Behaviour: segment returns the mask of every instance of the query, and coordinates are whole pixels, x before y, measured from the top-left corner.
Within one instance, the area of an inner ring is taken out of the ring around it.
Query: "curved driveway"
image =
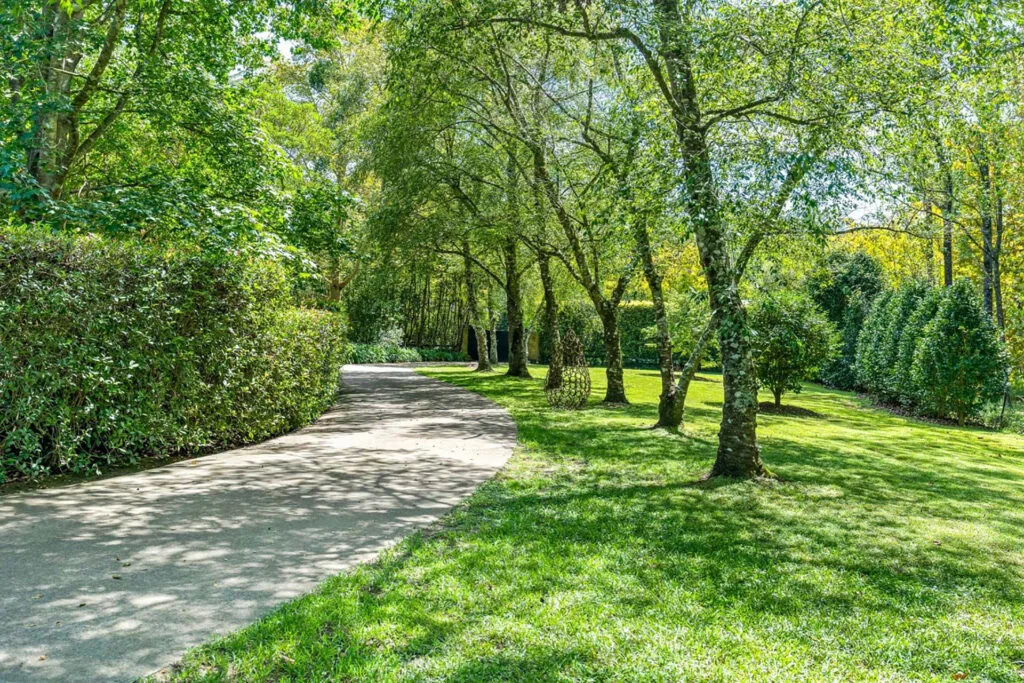
[[[476,395],[397,367],[348,365],[343,372],[343,394],[340,403],[310,427],[258,445],[110,479],[0,497],[0,681],[41,680],[84,681],[131,680],[174,662],[186,649],[254,621],[280,603],[313,589],[322,580],[353,564],[369,560],[381,550],[439,517],[505,464],[515,444],[515,425],[503,409]]]

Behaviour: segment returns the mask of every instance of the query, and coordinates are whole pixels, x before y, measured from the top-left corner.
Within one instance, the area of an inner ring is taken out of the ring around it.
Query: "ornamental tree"
[[[788,391],[799,392],[803,381],[812,378],[823,365],[834,357],[838,350],[838,335],[834,326],[810,298],[796,293],[766,296],[751,305],[749,315],[758,386],[772,392],[776,406],[780,406],[783,394]]]

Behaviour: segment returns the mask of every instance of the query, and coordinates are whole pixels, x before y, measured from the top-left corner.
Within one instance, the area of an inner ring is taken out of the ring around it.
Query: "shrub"
[[[344,330],[338,315],[291,307],[283,269],[271,261],[186,250],[170,250],[92,237],[55,236],[28,229],[14,229],[0,235],[0,453],[0,478],[37,477],[52,473],[97,471],[102,465],[132,463],[140,458],[184,454],[264,439],[311,421],[333,401],[345,349]]]
[[[899,375],[900,346],[902,337],[909,327],[910,320],[929,291],[926,283],[911,281],[901,286],[898,290],[882,295],[877,301],[858,340],[856,370],[860,385],[881,401],[892,403],[899,401],[901,387],[906,387]]]
[[[769,389],[773,394],[776,405],[780,405],[782,396],[787,391],[800,392],[802,381],[812,377],[822,365],[835,355],[838,345],[837,334],[834,327],[812,300],[805,295],[790,293],[783,293],[759,299],[750,307],[748,315],[759,386]]]
[[[913,368],[915,353],[927,325],[935,316],[944,290],[931,288],[920,300],[916,310],[912,313],[903,329],[899,344],[896,363],[894,367],[894,381],[896,400],[905,407],[911,408],[921,405],[922,395],[913,373]]]
[[[468,362],[469,358],[466,353],[446,350],[432,349],[419,349],[402,347],[392,343],[380,343],[376,344],[352,344],[349,362],[361,364],[432,361],[430,362],[449,361],[457,361]]]
[[[891,290],[886,290],[875,299],[861,331],[857,339],[854,372],[856,377],[856,385],[869,393],[875,393],[877,387],[883,384],[887,369],[880,361],[880,356],[876,352],[880,347],[892,316],[891,304],[894,294]]]
[[[1003,387],[1006,368],[1006,357],[993,322],[980,305],[978,295],[967,281],[960,281],[942,291],[934,317],[924,328],[914,354],[913,377],[924,409],[937,416],[955,418],[960,425],[977,414],[984,401],[997,399]]]
[[[461,351],[455,351],[443,349],[425,349],[418,350],[423,361],[430,362],[469,362],[470,358],[467,354]]]
[[[822,368],[821,377],[826,384],[844,389],[851,389],[857,386],[855,368],[858,336],[871,309],[872,303],[883,289],[883,271],[878,262],[868,254],[861,252],[836,251],[829,254],[823,266],[808,279],[808,292],[840,332],[841,340],[841,352]]]

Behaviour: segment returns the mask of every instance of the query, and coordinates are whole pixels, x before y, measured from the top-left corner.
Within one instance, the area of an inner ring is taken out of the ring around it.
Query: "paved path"
[[[172,663],[188,648],[252,622],[278,604],[312,589],[325,578],[374,554],[442,515],[498,470],[512,454],[516,427],[503,409],[474,394],[397,367],[349,366],[343,372],[344,395],[338,406],[306,429],[259,445],[124,476],[69,487],[0,496],[0,681],[41,680],[84,681],[132,680]]]

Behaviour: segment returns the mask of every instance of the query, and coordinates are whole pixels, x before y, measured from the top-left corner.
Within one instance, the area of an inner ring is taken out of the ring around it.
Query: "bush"
[[[423,361],[430,362],[470,362],[469,355],[461,351],[454,351],[443,349],[418,349],[419,353]]]
[[[54,236],[27,229],[13,229],[0,236],[0,466],[0,479],[41,476],[53,473],[98,471],[101,466],[134,462],[141,458],[184,454],[265,439],[304,424],[319,415],[335,399],[339,369],[345,353],[344,330],[338,315],[291,307],[283,269],[276,262],[185,250],[168,250],[93,237]]]
[[[985,401],[998,399],[1003,388],[1006,369],[1006,357],[993,322],[980,305],[978,295],[967,281],[960,281],[942,291],[933,319],[924,328],[914,354],[913,379],[921,398],[922,407],[928,412],[941,417],[954,417],[961,426],[970,417],[976,416]]]
[[[917,308],[908,319],[900,339],[893,381],[897,401],[904,407],[911,408],[921,405],[923,398],[913,374],[914,357],[922,336],[927,325],[935,316],[944,290],[932,288],[920,300]]]
[[[764,297],[753,304],[748,311],[752,343],[759,386],[772,391],[776,405],[780,405],[782,395],[787,391],[800,392],[801,382],[814,376],[820,367],[835,355],[838,345],[837,334],[834,327],[812,300],[805,295],[783,293],[778,295]]]
[[[925,283],[912,281],[904,284],[898,290],[884,294],[878,298],[866,322],[857,344],[856,371],[860,386],[883,402],[896,403],[901,399],[901,390],[906,392],[906,381],[899,376],[900,345],[903,335],[910,327],[910,321],[930,290]]]
[[[466,353],[440,349],[419,349],[403,347],[393,343],[380,343],[376,344],[352,344],[348,362],[359,364],[408,362],[468,362],[469,358]]]
[[[879,263],[869,255],[863,252],[836,251],[828,255],[823,266],[808,279],[808,292],[840,332],[841,340],[841,352],[821,369],[821,377],[824,383],[843,389],[854,389],[857,385],[855,367],[858,337],[875,299],[883,289],[883,272]]]

